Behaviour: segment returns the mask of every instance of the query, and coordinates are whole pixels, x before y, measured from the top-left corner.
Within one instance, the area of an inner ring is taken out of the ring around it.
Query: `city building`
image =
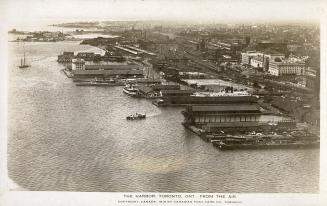
[[[59,55],[58,56],[58,57],[57,61],[60,63],[71,63],[72,61],[73,58],[74,60],[74,52],[63,52],[63,54]]]
[[[274,50],[268,49],[266,49],[262,51],[264,56],[263,59],[263,67],[264,71],[269,71],[269,62],[272,61],[276,61],[276,60],[285,58],[285,55],[282,53],[278,52]]]
[[[251,58],[253,57],[262,55],[263,54],[255,51],[248,51],[246,52],[242,52],[241,55],[241,64],[244,65],[250,65],[251,63]]]
[[[268,59],[272,61],[276,60],[276,58],[282,59],[286,57],[285,56],[283,53],[278,52],[274,50],[268,49],[264,50],[261,52],[265,55],[263,56],[270,58]]]
[[[95,56],[95,53],[91,52],[78,52],[76,56],[76,58],[78,58],[82,59],[86,61],[93,61]]]
[[[279,52],[269,49],[264,49],[264,50],[260,52],[252,51],[242,52],[241,55],[241,64],[245,65],[249,65],[255,68],[261,68],[265,71],[268,71],[269,69],[269,62],[272,61],[285,58],[285,55]]]
[[[264,56],[262,53],[255,56],[252,56],[250,59],[250,65],[255,68],[263,68],[264,64]]]
[[[268,70],[270,74],[275,76],[288,75],[304,75],[305,73],[305,62],[302,61],[294,58],[290,58],[286,59],[282,59],[271,61],[269,63],[269,70]]]
[[[76,58],[78,59],[73,59],[72,62],[72,69],[73,71],[80,70],[85,70],[85,61],[82,59]]]

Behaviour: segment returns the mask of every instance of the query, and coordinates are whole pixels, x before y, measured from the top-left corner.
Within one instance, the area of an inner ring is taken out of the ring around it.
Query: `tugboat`
[[[123,88],[123,92],[131,96],[136,96],[138,93],[138,89],[133,86],[134,85],[129,84],[127,85]]]
[[[135,114],[127,116],[126,119],[129,120],[138,120],[145,119],[146,118],[146,114],[142,114],[136,113]]]

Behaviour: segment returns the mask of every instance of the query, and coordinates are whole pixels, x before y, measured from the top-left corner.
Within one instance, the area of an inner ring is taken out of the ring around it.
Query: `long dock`
[[[73,78],[74,75],[69,71],[65,69],[61,70],[63,71],[65,75],[69,78]]]

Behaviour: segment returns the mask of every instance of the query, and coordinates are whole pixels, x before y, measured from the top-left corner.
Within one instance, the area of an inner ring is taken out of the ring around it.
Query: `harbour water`
[[[153,192],[246,192],[257,193],[292,192],[315,193],[319,191],[319,153],[318,149],[226,151],[219,151],[210,143],[205,142],[181,125],[183,118],[180,112],[183,108],[157,108],[148,100],[131,98],[124,94],[121,87],[78,87],[61,72],[62,66],[56,62],[56,56],[64,51],[99,51],[95,48],[75,42],[37,43],[25,43],[27,59],[32,67],[20,70],[17,66],[23,53],[22,43],[9,42],[9,95],[8,168],[9,176],[16,184],[28,190],[59,191]],[[136,112],[146,112],[148,119],[139,121],[126,121],[125,117]]]

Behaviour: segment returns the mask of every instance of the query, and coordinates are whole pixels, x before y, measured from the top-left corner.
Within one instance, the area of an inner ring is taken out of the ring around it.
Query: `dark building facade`
[[[238,104],[245,103],[255,103],[257,102],[257,98],[253,96],[234,96],[230,97],[230,96],[209,97],[189,96],[165,96],[164,100],[163,98],[165,104],[168,105],[205,105],[226,104],[232,104],[234,103]]]
[[[204,128],[208,128],[215,129],[220,128],[251,127],[255,127],[259,125],[259,118],[261,114],[260,107],[256,104],[217,104],[215,105],[192,105],[185,108],[187,109],[183,112],[184,118],[184,123],[189,125],[193,125],[197,127]]]

